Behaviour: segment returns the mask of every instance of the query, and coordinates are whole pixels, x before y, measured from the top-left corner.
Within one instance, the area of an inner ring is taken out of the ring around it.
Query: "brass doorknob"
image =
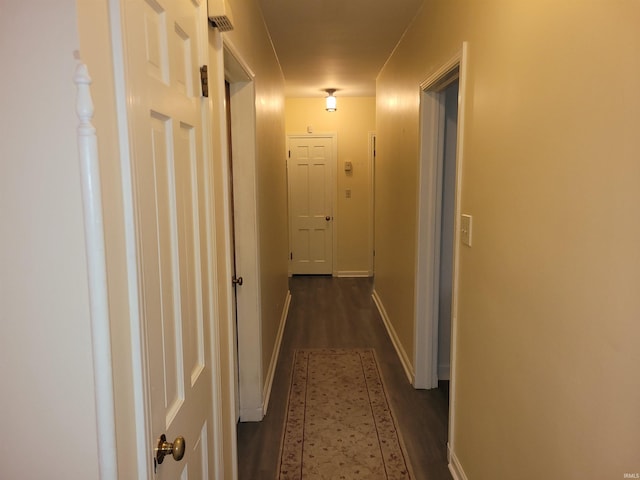
[[[325,218],[326,221],[330,221],[331,220],[331,216],[327,215]]]
[[[162,464],[165,456],[171,454],[176,461],[180,461],[183,457],[185,452],[185,441],[182,436],[178,436],[172,443],[166,441],[166,435],[162,434],[158,441],[158,445],[156,449],[156,459],[158,464]]]

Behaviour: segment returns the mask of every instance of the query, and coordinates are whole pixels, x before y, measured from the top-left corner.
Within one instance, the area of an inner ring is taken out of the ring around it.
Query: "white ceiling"
[[[421,6],[424,0],[259,0],[260,5],[285,77],[286,85],[284,94],[288,97],[305,97],[324,96],[323,89],[336,88],[336,96],[375,96],[375,78]]]

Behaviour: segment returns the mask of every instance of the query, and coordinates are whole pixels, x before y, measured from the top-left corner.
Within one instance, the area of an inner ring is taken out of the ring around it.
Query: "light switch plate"
[[[472,243],[472,215],[462,214],[461,217],[461,226],[460,224],[461,232],[461,240],[464,245],[471,247]]]

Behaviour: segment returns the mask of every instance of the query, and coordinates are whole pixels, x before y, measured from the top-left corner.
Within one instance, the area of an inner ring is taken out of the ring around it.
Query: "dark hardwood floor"
[[[410,385],[371,297],[373,280],[364,278],[338,278],[310,276],[295,277],[290,280],[292,298],[267,414],[262,422],[238,424],[239,480],[270,480],[275,479],[294,349],[300,348],[323,347],[343,348],[348,347],[370,347],[375,348],[389,396],[405,442],[416,480],[451,480],[446,461],[446,451],[448,412],[448,393],[446,384],[435,390],[416,390]]]

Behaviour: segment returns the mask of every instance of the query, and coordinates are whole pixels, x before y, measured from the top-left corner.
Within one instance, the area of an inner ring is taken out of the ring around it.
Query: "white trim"
[[[468,479],[456,455],[451,449],[450,445],[448,445],[448,468],[454,480],[468,480]]]
[[[213,428],[214,478],[220,478],[224,475],[223,432],[221,376],[220,346],[221,342],[220,333],[220,309],[218,297],[215,293],[216,286],[219,282],[217,269],[218,263],[217,259],[216,226],[213,210],[215,195],[215,185],[211,163],[211,122],[208,114],[202,122],[207,136],[207,145],[203,154],[208,160],[205,164],[206,187],[205,192],[205,223],[206,227],[208,274],[207,278],[208,290],[209,314],[211,319],[210,334],[210,360],[212,380],[213,418]],[[210,110],[207,105],[202,111]],[[208,103],[205,98],[204,103]]]
[[[360,271],[337,271],[334,275],[335,277],[342,278],[353,278],[370,277],[373,275],[371,271],[367,270],[364,270]]]
[[[148,454],[151,449],[149,424],[147,420],[148,404],[146,389],[145,356],[139,305],[137,258],[137,243],[135,231],[134,198],[132,179],[131,150],[132,144],[129,131],[127,75],[126,58],[127,52],[124,46],[123,21],[120,0],[109,0],[110,34],[112,44],[115,94],[120,155],[120,169],[121,173],[124,228],[129,306],[128,304],[131,350],[131,360],[136,452],[138,479],[151,479],[152,474]]]
[[[273,351],[270,363],[265,382],[263,397],[263,415],[266,415],[268,408],[274,377],[278,359],[289,310],[291,299],[291,295],[290,291],[287,291],[286,297],[276,338],[275,347]]]
[[[215,194],[214,203],[220,204],[222,213],[218,219],[214,218],[213,223],[222,224],[223,232],[222,241],[216,253],[218,259],[222,258],[223,270],[220,274],[223,280],[232,278],[232,272],[230,203],[228,162],[226,161],[228,153],[227,138],[226,112],[223,107],[225,100],[225,88],[224,84],[225,76],[224,48],[221,32],[217,29],[213,29],[213,47],[216,55],[210,55],[211,69],[209,80],[210,102],[212,102],[212,123],[217,124],[220,130],[217,144],[211,146],[220,155],[219,170],[212,168],[213,183],[215,186],[215,174],[219,175],[220,191]],[[237,460],[237,423],[239,412],[237,386],[237,334],[235,324],[235,303],[233,289],[227,282],[226,288],[218,287],[220,301],[224,306],[227,317],[218,321],[226,323],[226,337],[221,339],[221,344],[226,342],[226,349],[228,356],[220,359],[220,368],[226,368],[230,384],[228,389],[221,389],[220,396],[226,396],[221,405],[221,409],[226,402],[231,413],[226,417],[220,419],[226,426],[221,433],[228,432],[228,448],[231,458],[230,464],[226,464],[221,468],[232,479],[236,480],[238,475]],[[217,281],[221,282],[220,277],[216,275]],[[220,463],[224,462],[223,456]]]
[[[243,277],[244,283],[236,289],[237,331],[240,421],[254,421],[256,411],[262,411],[264,380],[262,357],[262,332],[261,287],[257,181],[256,106],[255,85],[253,71],[227,38],[223,36],[223,48],[225,75],[230,83],[231,128],[233,159],[233,213],[235,232],[236,274]],[[227,162],[228,157],[224,156],[222,162]],[[226,135],[226,117],[224,131]]]
[[[245,81],[253,81],[256,76],[252,69],[242,56],[239,51],[227,36],[222,37],[223,49],[224,54],[229,54],[232,58],[229,58],[233,62],[224,62],[224,68],[225,76],[230,83]],[[224,57],[226,61],[228,57]]]
[[[91,122],[94,112],[90,89],[91,82],[86,65],[79,62],[74,77],[74,81],[77,87],[77,103],[76,110],[79,121],[77,131],[83,205],[85,240],[89,288],[91,329],[96,415],[97,419],[99,474],[101,480],[117,480],[118,476],[116,444],[114,393],[111,350],[111,342],[103,216],[99,158],[98,153],[96,131]]]
[[[458,69],[460,65],[462,57],[462,48],[448,61],[423,81],[420,85],[421,92],[427,90],[434,91],[441,91],[447,88],[452,83],[459,78],[459,74]]]
[[[376,290],[374,289],[372,297],[386,328],[388,334],[397,353],[408,379],[411,384],[413,384],[415,375],[409,357],[403,347],[392,324],[390,319]]]
[[[468,60],[468,43],[463,41],[459,69],[458,126],[456,152],[457,152],[456,183],[455,216],[456,220],[454,232],[454,255],[452,301],[451,324],[450,380],[449,393],[450,402],[449,409],[449,424],[448,433],[449,443],[452,453],[455,446],[454,428],[456,415],[457,358],[458,334],[459,273],[460,263],[460,228],[461,196],[463,176],[465,134],[465,124]]]
[[[203,158],[204,213],[206,248],[207,278],[207,288],[206,297],[209,308],[209,345],[208,360],[210,366],[212,409],[212,438],[205,447],[209,447],[213,453],[213,465],[209,475],[214,478],[221,478],[225,475],[224,455],[223,410],[220,348],[221,342],[220,334],[221,328],[220,307],[217,293],[218,277],[218,247],[216,239],[216,233],[217,229],[214,212],[215,193],[215,183],[213,163],[213,128],[212,124],[213,106],[213,97],[201,97],[202,133]],[[209,64],[211,57],[209,53],[209,29],[206,9],[200,14],[205,17],[204,21],[198,22],[199,36],[201,43],[199,50],[200,56],[199,65]]]

